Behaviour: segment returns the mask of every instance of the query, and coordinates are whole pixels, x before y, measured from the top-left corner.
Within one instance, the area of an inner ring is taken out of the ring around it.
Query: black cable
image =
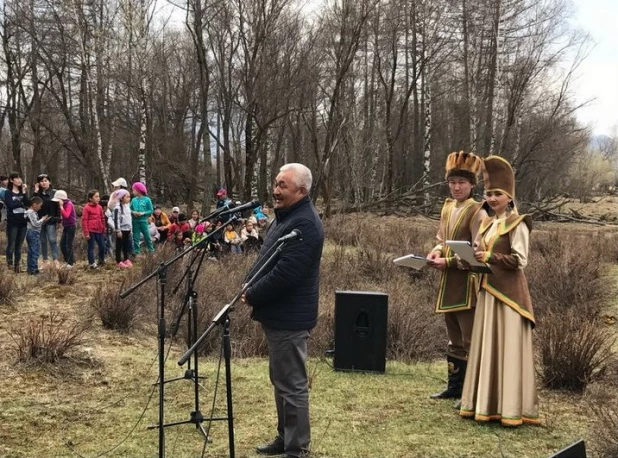
[[[110,403],[103,407],[98,408],[92,411],[95,413],[99,413],[102,412],[111,407],[113,407],[117,404],[125,400],[131,396],[135,396],[133,395],[135,394],[130,392],[125,396],[116,400],[116,401]],[[145,378],[146,373],[150,371],[156,361],[157,361],[158,355],[155,355],[153,359],[146,370],[145,369],[141,377],[138,378],[142,379]]]
[[[99,452],[91,458],[98,458],[107,455],[117,449],[125,442],[126,442],[136,429],[144,417],[155,392],[158,387],[159,378],[158,376],[151,390],[145,405],[137,421],[122,440],[112,447],[106,450]],[[86,456],[82,455],[65,439],[65,446],[80,458],[87,458]],[[164,363],[168,361],[172,346],[171,341],[164,359]],[[156,290],[156,298],[158,303],[160,299],[158,287]],[[150,363],[149,369],[152,367],[153,363]],[[124,400],[129,396],[125,396]],[[158,358],[158,353],[156,359]]]
[[[97,458],[108,454],[116,449],[122,445],[133,433],[137,428],[142,419],[143,419],[152,399],[158,385],[155,383],[151,391],[147,401],[138,419],[131,429],[123,439],[118,443],[111,448],[107,450],[101,451],[92,458]],[[65,445],[68,448],[80,458],[87,458],[86,456],[82,455],[78,452],[73,447],[70,443],[65,440]]]
[[[215,406],[220,378],[221,366],[224,350],[223,345],[223,339],[222,341],[219,360],[215,382],[214,386],[213,399],[211,410],[209,418],[208,426],[206,430],[206,436],[204,440],[204,443],[201,457],[204,458],[210,432],[213,421]],[[228,376],[232,376],[229,373]]]

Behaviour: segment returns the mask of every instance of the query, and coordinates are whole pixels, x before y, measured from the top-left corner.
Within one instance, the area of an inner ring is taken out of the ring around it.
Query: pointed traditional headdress
[[[484,169],[483,167],[484,185],[485,191],[500,191],[507,195],[513,200],[515,197],[515,178],[513,170],[510,163],[502,157],[493,155],[484,159]]]

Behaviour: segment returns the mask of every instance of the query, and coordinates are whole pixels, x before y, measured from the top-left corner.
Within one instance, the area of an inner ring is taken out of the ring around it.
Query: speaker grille
[[[346,291],[336,291],[335,310],[335,345],[334,368],[337,370],[356,371],[385,372],[386,345],[388,307],[388,295],[380,292]]]

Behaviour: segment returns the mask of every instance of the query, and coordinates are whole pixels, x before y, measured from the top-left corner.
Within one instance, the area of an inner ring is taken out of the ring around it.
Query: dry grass
[[[24,327],[15,327],[7,331],[13,342],[18,362],[31,364],[40,363],[55,363],[68,356],[85,342],[85,334],[89,327],[87,322],[74,322],[56,312],[51,312],[48,316],[42,317],[37,321],[33,321]]]
[[[72,269],[65,268],[57,269],[58,284],[63,285],[71,285],[75,283],[77,279],[75,274]]]
[[[314,357],[310,360],[313,451],[315,457],[494,457],[499,456],[546,457],[579,438],[595,439],[589,432],[592,421],[586,398],[541,389],[542,428],[526,427],[508,431],[497,425],[481,425],[458,418],[449,401],[435,402],[426,397],[441,387],[446,371],[441,357],[447,342],[441,317],[432,313],[437,281],[433,271],[414,276],[410,270],[394,266],[390,259],[408,253],[425,254],[432,246],[436,222],[419,219],[362,217],[356,215],[327,222],[328,244],[323,258],[319,322],[309,344]],[[63,371],[13,365],[10,339],[0,339],[0,367],[6,379],[0,386],[0,456],[93,456],[129,438],[110,455],[121,456],[156,456],[158,434],[143,427],[157,421],[157,401],[152,385],[156,379],[156,280],[151,280],[127,298],[141,307],[137,325],[125,334],[103,328],[97,321],[86,335],[88,343],[77,348],[87,364],[67,360]],[[386,375],[373,375],[333,372],[321,354],[332,345],[335,289],[381,291],[389,294],[388,362]],[[120,271],[111,266],[90,272],[82,261],[74,270],[76,283],[60,285],[56,278],[16,276],[16,304],[0,308],[0,317],[7,327],[24,327],[57,309],[79,322],[88,320],[87,300],[124,281],[127,287],[151,272],[171,254],[158,252],[155,257],[141,259],[132,271]],[[232,313],[233,377],[237,456],[254,457],[254,447],[274,434],[275,415],[265,359],[247,359],[242,356],[263,356],[266,348],[259,326],[250,320],[248,308],[239,304]],[[216,312],[236,294],[252,259],[231,256],[220,262],[205,262],[196,280],[201,329],[205,329]],[[539,328],[557,320],[543,316],[543,302],[578,309],[573,300],[583,300],[582,292],[562,290],[585,288],[548,261],[536,274],[534,265],[545,261],[533,255],[528,273],[539,315]],[[203,442],[191,425],[166,429],[167,455],[177,457],[200,456]],[[185,380],[166,385],[166,421],[185,420],[193,407],[192,385]],[[217,328],[202,350],[210,356],[199,361],[204,376],[201,411],[206,415],[210,410],[221,334]],[[167,270],[167,329],[179,314],[185,289],[184,284],[172,295],[188,261],[181,260]],[[175,362],[185,348],[186,320],[183,316],[166,368],[169,378],[183,374]],[[206,456],[226,456],[227,450],[226,424],[216,423]],[[610,240],[599,234],[589,257],[611,261]],[[546,288],[536,281],[551,273],[563,287]],[[215,414],[223,414],[225,389],[219,388]],[[533,252],[542,241],[543,231],[533,232]],[[601,306],[606,306],[607,294],[594,299]],[[393,359],[415,362],[409,366]],[[603,266],[597,272],[603,279]]]
[[[598,384],[593,385],[587,394],[587,399],[589,407],[594,414],[594,425],[591,429],[591,435],[593,439],[593,450],[596,456],[604,458],[613,458],[618,456],[618,403],[615,394],[618,389],[618,365],[615,361],[612,367],[612,372],[608,378],[611,379]]]
[[[13,273],[3,266],[0,269],[0,306],[4,306],[13,304],[16,299],[17,293],[17,287]]]

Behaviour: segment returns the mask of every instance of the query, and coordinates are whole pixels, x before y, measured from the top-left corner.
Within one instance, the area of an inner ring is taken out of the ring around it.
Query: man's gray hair
[[[311,189],[312,183],[312,174],[309,168],[302,164],[298,163],[289,163],[284,165],[280,168],[280,172],[293,171],[294,173],[294,181],[298,187],[304,187],[308,193]]]

